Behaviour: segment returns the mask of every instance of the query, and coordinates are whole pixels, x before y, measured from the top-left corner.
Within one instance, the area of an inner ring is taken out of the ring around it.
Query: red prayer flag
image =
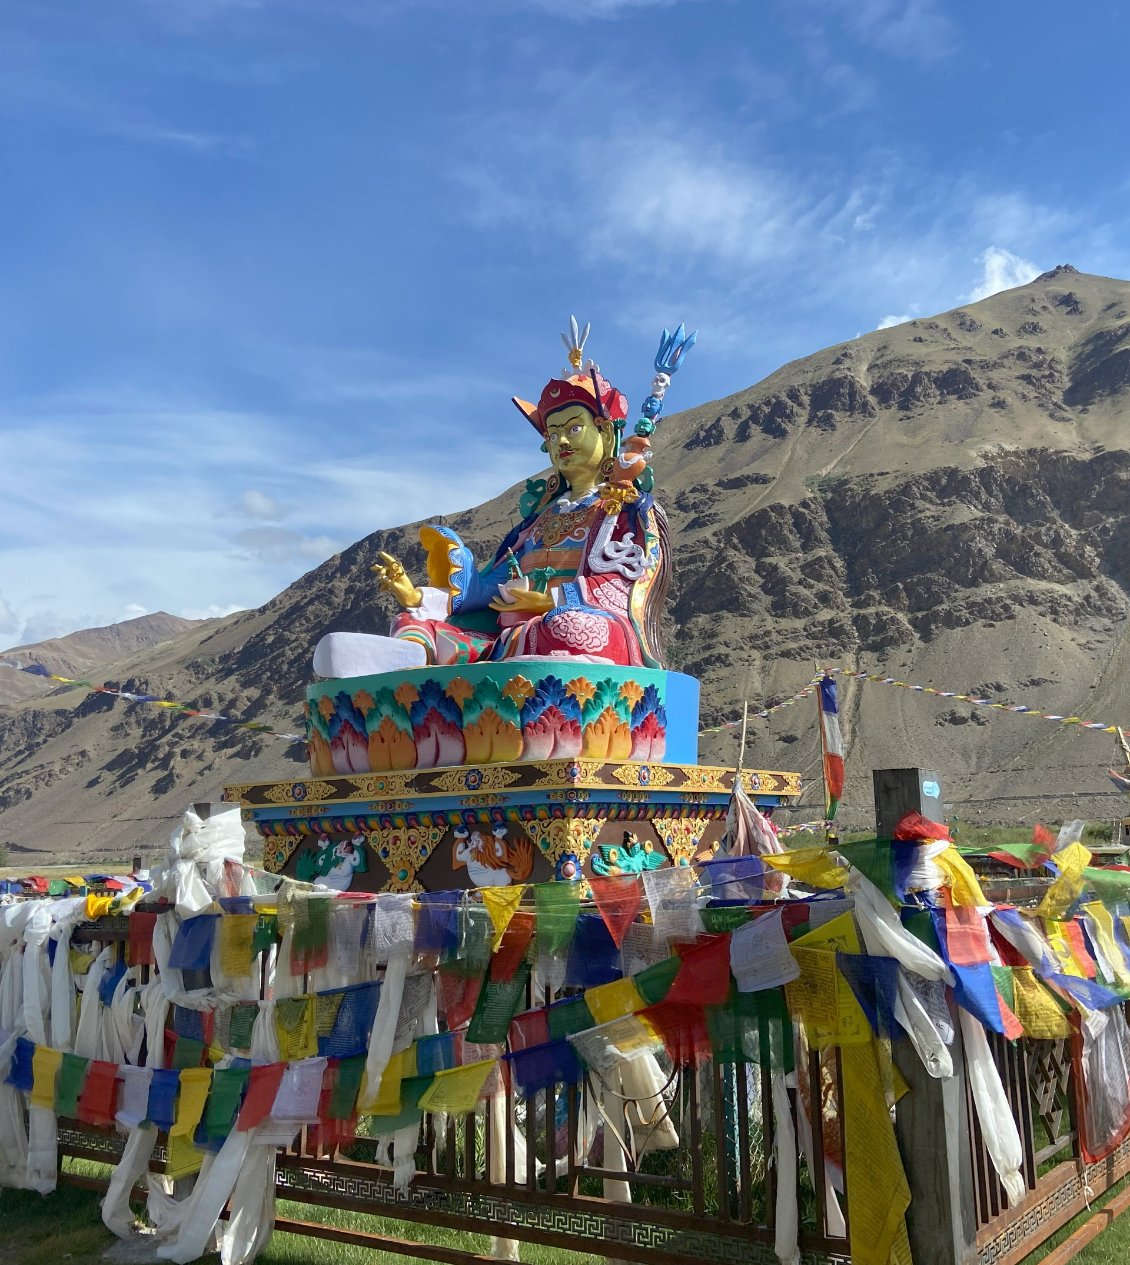
[[[892,837],[898,841],[952,841],[947,827],[932,821],[917,811],[912,811],[905,814],[896,824]]]
[[[694,1066],[706,1061],[713,1055],[703,1007],[675,1005],[665,1001],[641,1011],[641,1016],[653,1025],[663,1039],[668,1055],[679,1066]]]
[[[641,883],[637,875],[601,876],[593,874],[589,880],[595,902],[616,947],[620,949],[628,927],[633,923],[640,909],[642,897]]]
[[[945,909],[945,916],[947,951],[950,961],[960,966],[982,964],[991,962],[985,920],[973,906],[954,906],[950,903]]]
[[[247,1131],[261,1124],[270,1115],[286,1066],[283,1062],[256,1066],[251,1067],[247,1092],[238,1118],[237,1127],[239,1131]]]
[[[444,1020],[449,1031],[465,1026],[473,1015],[483,981],[482,976],[463,976],[454,971],[441,969],[436,976],[437,1008],[440,1015]]]
[[[681,965],[664,1000],[669,1005],[703,1006],[724,1004],[729,996],[731,979],[730,966],[730,934],[701,936],[695,943],[680,948]]]
[[[118,1086],[117,1074],[118,1069],[116,1064],[99,1060],[91,1060],[82,1092],[78,1101],[78,1118],[81,1122],[93,1125],[110,1125],[114,1123]]]
[[[504,982],[510,981],[518,967],[525,957],[536,927],[536,915],[534,911],[519,911],[514,913],[505,931],[499,949],[491,956],[490,977],[493,981]]]
[[[158,915],[154,913],[136,912],[130,915],[128,922],[128,961],[131,966],[153,966],[155,962],[153,951],[153,935]]]

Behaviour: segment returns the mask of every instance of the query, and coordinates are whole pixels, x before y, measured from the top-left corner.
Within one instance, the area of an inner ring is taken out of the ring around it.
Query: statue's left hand
[[[499,597],[490,602],[490,608],[498,612],[520,612],[532,615],[543,614],[552,609],[555,603],[553,597],[549,594],[534,590],[512,589],[510,592],[513,600],[508,602]]]

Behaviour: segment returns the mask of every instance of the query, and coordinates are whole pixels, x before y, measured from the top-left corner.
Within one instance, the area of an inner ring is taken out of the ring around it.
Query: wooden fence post
[[[950,1047],[955,1075],[942,1081],[929,1074],[908,1039],[892,1041],[893,1061],[909,1088],[896,1107],[896,1135],[910,1189],[911,1201],[906,1217],[913,1265],[967,1265],[976,1259],[976,1220],[972,1174],[972,1154],[966,1102],[966,1078],[960,1029],[955,1016],[955,1039]],[[941,817],[941,788],[937,775],[913,768],[873,771],[877,837],[890,839],[896,822],[908,811],[917,811],[935,822]]]

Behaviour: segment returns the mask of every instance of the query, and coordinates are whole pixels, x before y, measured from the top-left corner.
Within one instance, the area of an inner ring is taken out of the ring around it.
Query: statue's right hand
[[[413,583],[401,563],[391,555],[382,551],[378,554],[383,561],[369,568],[378,576],[381,589],[391,594],[401,606],[407,609],[421,605],[424,594]]]

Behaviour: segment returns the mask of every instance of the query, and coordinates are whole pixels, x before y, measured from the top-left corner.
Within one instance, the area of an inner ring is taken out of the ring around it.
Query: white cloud
[[[60,637],[91,625],[93,621],[79,617],[68,618],[53,611],[40,611],[34,613],[24,622],[20,637],[21,644],[34,644]]]
[[[247,516],[267,522],[277,521],[285,516],[287,511],[279,502],[256,489],[247,489],[240,498],[240,504],[243,511]]]
[[[127,603],[123,609],[123,619],[131,619],[140,618],[150,613],[149,608],[144,605],[137,603]]]
[[[955,46],[954,23],[941,10],[937,0],[818,0],[821,17],[830,12],[840,16],[846,29],[863,43],[892,55],[927,62],[936,60],[951,53]],[[818,7],[810,1],[810,9]]]
[[[16,635],[22,627],[22,622],[6,599],[0,593],[0,636]]]
[[[305,537],[301,533],[277,526],[264,526],[240,530],[235,535],[234,540],[239,547],[260,560],[278,564],[287,564],[313,560],[321,562],[334,553],[339,546],[328,536]]]
[[[876,330],[885,330],[908,322],[914,318],[912,314],[901,314],[897,315],[891,314],[883,317],[876,326]]]
[[[979,258],[983,270],[981,279],[963,301],[977,301],[1004,290],[1027,284],[1039,275],[1040,269],[1034,264],[1005,249],[994,246],[985,250]]]
[[[236,603],[232,603],[225,605],[212,604],[204,607],[188,607],[183,609],[178,613],[181,618],[192,620],[223,618],[247,609],[247,605]]]
[[[618,177],[593,191],[588,236],[591,246],[606,256],[634,262],[648,259],[653,267],[664,268],[687,257],[708,258],[723,266],[751,267],[794,254],[804,231],[803,219],[807,209],[787,177],[752,159],[741,162],[695,141],[664,145],[664,178],[656,179],[655,160],[649,140],[626,130],[611,142],[608,166]]]

